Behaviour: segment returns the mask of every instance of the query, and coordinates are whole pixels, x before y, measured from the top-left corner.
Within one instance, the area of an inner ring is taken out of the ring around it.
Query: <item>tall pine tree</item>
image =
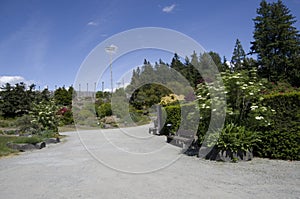
[[[255,24],[254,36],[254,40],[251,44],[251,53],[258,54],[258,62],[261,75],[271,81],[277,82],[278,81],[287,81],[296,86],[300,86],[300,67],[299,63],[300,45],[300,37],[299,32],[293,25],[296,21],[294,16],[291,14],[289,9],[283,4],[281,0],[273,3],[268,3],[264,0],[260,4],[260,6],[257,10],[258,16],[253,19]]]
[[[235,45],[232,58],[231,57],[231,62],[234,66],[234,70],[236,71],[239,70],[244,69],[244,64],[246,55],[244,50],[243,49],[243,48],[240,41],[238,40],[240,39],[237,39]]]

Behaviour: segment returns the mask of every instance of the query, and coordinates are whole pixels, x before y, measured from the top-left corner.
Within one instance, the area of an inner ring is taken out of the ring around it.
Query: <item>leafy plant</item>
[[[41,101],[40,103],[36,104],[34,104],[31,114],[33,118],[32,123],[33,124],[39,127],[41,131],[46,130],[50,130],[56,132],[58,132],[58,118],[56,112],[57,114],[57,108],[54,103],[53,101]]]
[[[272,110],[277,113],[268,116],[270,121],[271,121],[271,125],[262,129],[260,134],[261,136],[262,142],[255,150],[258,156],[263,157],[281,159],[300,160],[300,92],[292,92],[288,93],[281,93],[266,95],[263,101],[264,104],[270,106]]]
[[[270,158],[274,159],[295,160],[300,160],[300,129],[299,127],[298,131],[286,131],[274,130],[262,133],[260,133],[260,138],[261,136],[262,141],[255,149],[256,154],[260,157]]]
[[[96,109],[97,116],[100,118],[103,118],[107,116],[111,116],[112,114],[111,104],[109,103],[104,103],[102,104],[98,107]]]
[[[238,126],[232,123],[231,124],[227,124],[222,130],[220,134],[219,133],[215,133],[211,134],[208,136],[207,145],[210,147],[216,145],[219,150],[224,151],[228,151],[238,153],[236,152],[241,151],[245,152],[248,151],[252,151],[252,149],[260,140],[258,134],[255,132],[248,131],[244,126]]]

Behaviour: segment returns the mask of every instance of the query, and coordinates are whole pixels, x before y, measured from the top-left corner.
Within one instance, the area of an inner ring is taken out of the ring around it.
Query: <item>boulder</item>
[[[46,147],[46,143],[45,142],[41,142],[36,144],[35,145],[36,149],[41,149]]]
[[[60,139],[58,138],[49,138],[45,140],[45,143],[48,144],[55,144],[60,142]]]
[[[248,151],[237,150],[239,151],[237,152],[232,152],[229,150],[223,151],[219,149],[216,147],[211,148],[207,147],[201,147],[198,154],[199,158],[203,158],[211,160],[227,162],[244,161],[249,161],[253,159],[253,155],[252,150]]]
[[[27,143],[22,144],[12,143],[7,143],[7,145],[9,148],[23,152],[25,151],[32,150],[36,149],[35,145],[31,144],[25,144]]]

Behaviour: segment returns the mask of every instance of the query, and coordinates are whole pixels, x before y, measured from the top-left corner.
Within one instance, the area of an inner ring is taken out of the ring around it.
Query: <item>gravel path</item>
[[[12,157],[0,159],[0,198],[6,199],[15,198],[73,198],[106,198],[113,199],[126,198],[134,199],[161,198],[165,199],[197,198],[300,198],[300,162],[296,162],[261,159],[255,159],[249,162],[229,163],[214,162],[180,155],[180,149],[165,143],[164,137],[147,135],[147,126],[128,128],[124,130],[85,131],[64,133],[68,135],[66,142],[56,145],[50,145],[46,148],[38,151],[28,152]]]

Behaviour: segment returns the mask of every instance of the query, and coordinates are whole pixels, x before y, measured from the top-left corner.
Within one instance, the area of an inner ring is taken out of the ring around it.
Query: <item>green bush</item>
[[[16,120],[15,119],[7,118],[3,119],[5,118],[0,118],[0,127],[6,128],[7,127],[15,127],[16,125],[15,124]]]
[[[40,126],[35,123],[32,123],[33,118],[29,115],[24,115],[22,116],[18,118],[17,117],[16,124],[17,126],[20,132],[20,133],[24,133],[35,134],[39,132],[40,128]]]
[[[263,157],[281,159],[300,160],[300,92],[291,92],[289,93],[281,93],[266,95],[264,98],[263,103],[267,106],[271,107],[276,113],[276,114],[271,115],[269,119],[272,121],[272,125],[269,126],[262,131],[261,136],[262,142],[256,150],[257,155]]]
[[[147,116],[143,114],[145,113],[141,110],[136,110],[132,107],[131,106],[129,112],[131,120],[135,123],[143,123],[149,120]]]
[[[162,116],[167,118],[165,118],[165,123],[163,129],[162,127],[161,133],[166,134],[168,134],[170,130],[170,132],[175,133],[178,129],[180,125],[181,111],[180,106],[168,106],[164,107],[166,113],[167,114]],[[171,124],[172,125],[170,129],[167,126],[167,124]]]
[[[104,103],[102,104],[98,107],[96,109],[97,115],[99,118],[103,118],[107,116],[111,116],[112,114],[111,104],[109,103]]]
[[[260,132],[260,136],[262,141],[260,145],[255,149],[255,155],[262,157],[264,157],[274,159],[295,160],[300,160],[300,131],[295,132],[289,131],[288,132],[284,131],[278,131],[275,130],[267,132],[261,133]]]
[[[0,120],[0,127],[9,127],[9,123],[5,120]]]
[[[197,131],[199,123],[199,115],[194,115],[199,113],[198,112],[197,105],[194,103],[190,103],[188,104],[174,105],[163,107],[165,110],[166,115],[163,115],[165,122],[164,126],[161,132],[164,134],[168,134],[170,130],[172,132],[170,133],[174,133],[177,132],[179,128],[186,130]],[[170,129],[165,125],[170,124],[172,125]]]
[[[59,122],[60,126],[72,124],[74,124],[73,114],[71,109],[67,109],[67,111],[66,111],[62,114],[61,114],[59,118]]]
[[[213,146],[217,146],[218,149],[222,151],[228,151],[237,153],[239,151],[247,152],[248,151],[252,151],[253,147],[258,143],[260,142],[259,135],[255,132],[248,131],[244,126],[238,126],[232,123],[231,124],[227,124],[222,130],[220,133],[214,133],[209,135],[208,137],[207,144],[209,147]]]
[[[32,118],[31,123],[34,125],[39,127],[41,131],[42,130],[51,130],[57,132],[58,132],[58,122],[57,108],[54,103],[53,101],[47,101],[43,100],[45,101],[40,101],[39,103],[33,104],[33,107],[31,112],[30,113],[30,114]]]
[[[300,122],[300,92],[293,92],[289,93],[285,93],[279,94],[281,93],[266,95],[264,98],[263,103],[267,106],[271,107],[274,111],[275,109],[276,114],[272,115],[271,118],[273,120],[274,124],[272,125],[272,129],[276,130],[291,131],[295,131],[299,130]]]

